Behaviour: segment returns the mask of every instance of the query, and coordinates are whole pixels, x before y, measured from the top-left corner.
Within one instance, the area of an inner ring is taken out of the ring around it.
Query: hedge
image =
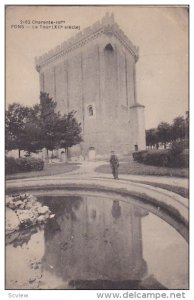
[[[184,168],[188,168],[189,164],[189,154],[187,149],[183,150],[180,154],[178,150],[177,152],[173,149],[163,149],[159,150],[155,150],[145,151],[134,152],[133,155],[134,160],[140,163],[143,163],[147,165],[159,166],[168,167]]]
[[[5,170],[6,174],[10,174],[17,173],[18,167],[16,161],[16,159],[12,157],[6,157],[5,164]]]
[[[41,159],[28,157],[24,158],[18,158],[16,159],[12,157],[6,157],[5,166],[5,167],[6,174],[11,174],[23,172],[35,171],[39,171],[43,170],[44,166],[44,161]]]
[[[133,158],[134,160],[139,162],[142,163],[143,163],[148,151],[144,150],[142,151],[138,151],[133,153]]]
[[[184,168],[188,168],[189,166],[189,151],[188,149],[184,149],[180,154],[175,157],[174,161],[173,161],[171,166],[176,167]]]

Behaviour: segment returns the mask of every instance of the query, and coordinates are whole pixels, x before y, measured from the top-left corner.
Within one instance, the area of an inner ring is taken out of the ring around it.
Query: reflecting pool
[[[38,200],[48,207],[55,216],[47,222],[44,226],[29,228],[16,233],[8,238],[6,249],[6,289],[13,289],[188,289],[188,245],[184,238],[171,226],[158,216],[152,213],[148,209],[138,205],[133,200],[126,202],[101,196],[68,195],[62,196],[42,194],[38,196]]]

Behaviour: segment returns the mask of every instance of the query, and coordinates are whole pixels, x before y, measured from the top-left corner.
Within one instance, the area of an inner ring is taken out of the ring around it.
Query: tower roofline
[[[120,28],[118,24],[115,22],[113,12],[111,15],[107,12],[103,18],[92,25],[84,29],[73,36],[66,41],[39,57],[35,57],[35,62],[36,68],[39,73],[40,67],[45,65],[70,52],[78,48],[83,46],[90,41],[96,38],[101,34],[110,35],[114,35],[127,49],[134,57],[136,62],[138,59],[138,47],[134,46],[132,43]]]

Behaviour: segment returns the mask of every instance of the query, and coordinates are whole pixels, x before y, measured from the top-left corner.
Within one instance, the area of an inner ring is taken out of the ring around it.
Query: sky
[[[66,25],[79,25],[81,30],[100,20],[104,16],[106,12],[114,13],[115,20],[134,45],[139,46],[139,59],[136,65],[137,101],[145,106],[145,119],[146,129],[155,127],[162,121],[171,123],[175,117],[185,114],[188,109],[188,12],[186,7],[174,6],[131,6],[126,6],[30,6],[9,6],[6,11],[6,106],[11,103],[16,102],[26,105],[33,105],[39,102],[39,75],[35,68],[34,58],[43,54],[76,34],[80,30],[66,29],[51,30],[41,29],[33,29],[31,24],[22,29],[17,26],[23,21],[28,20],[32,23],[33,20],[51,20],[55,21],[64,20]]]

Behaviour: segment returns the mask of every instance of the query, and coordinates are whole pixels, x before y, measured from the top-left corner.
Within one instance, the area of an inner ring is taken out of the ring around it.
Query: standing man
[[[115,151],[111,151],[110,163],[112,170],[112,172],[114,179],[118,179],[118,172],[119,162],[117,157],[114,152]]]

